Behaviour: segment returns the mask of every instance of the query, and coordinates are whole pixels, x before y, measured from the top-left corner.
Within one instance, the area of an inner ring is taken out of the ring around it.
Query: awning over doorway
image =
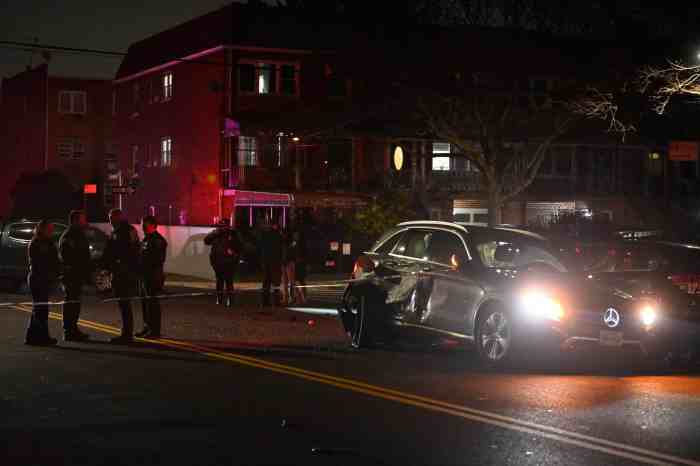
[[[292,206],[299,208],[353,208],[365,206],[371,200],[370,196],[354,193],[341,193],[319,192],[300,192],[292,195],[293,201]]]
[[[233,197],[233,205],[236,207],[290,207],[291,205],[292,198],[291,194],[281,193],[251,191],[232,189],[227,189],[222,192],[224,197]]]

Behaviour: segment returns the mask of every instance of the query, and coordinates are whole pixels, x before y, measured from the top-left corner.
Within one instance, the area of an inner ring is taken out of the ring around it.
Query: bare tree
[[[493,82],[482,74],[473,74],[472,86],[461,88],[457,91],[439,94],[423,93],[418,105],[419,115],[434,138],[448,142],[456,147],[460,155],[465,157],[478,167],[481,179],[481,185],[487,196],[490,226],[501,222],[500,212],[503,205],[523,192],[534,181],[550,147],[576,123],[584,119],[605,121],[609,132],[626,134],[635,128],[618,121],[614,93],[601,91],[593,88],[580,91],[564,89],[534,92],[514,86],[510,88],[484,88],[478,82]]]
[[[667,108],[672,99],[677,96],[700,96],[700,65],[686,65],[679,62],[670,61],[667,67],[657,67],[651,66],[647,67],[640,72],[639,85],[639,90],[649,96],[652,103],[652,109],[659,114],[663,114]]]

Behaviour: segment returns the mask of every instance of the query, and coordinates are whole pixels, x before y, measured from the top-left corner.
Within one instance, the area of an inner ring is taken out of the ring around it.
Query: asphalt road
[[[347,349],[342,332],[335,318],[253,307],[252,300],[241,299],[233,312],[214,306],[209,298],[172,299],[164,303],[165,339],[158,342],[141,341],[127,347],[106,344],[118,325],[116,304],[86,304],[83,314],[85,330],[93,336],[93,343],[61,343],[55,349],[23,346],[23,333],[29,315],[22,306],[0,308],[0,465],[124,464],[253,465],[262,464],[349,465],[362,464],[439,465],[462,464],[700,464],[700,378],[695,374],[664,372],[641,365],[632,358],[617,360],[606,355],[586,355],[553,365],[528,367],[518,371],[492,372],[479,367],[470,349],[447,342],[437,345],[414,344],[392,349],[353,351]],[[27,297],[0,294],[0,301],[19,302]],[[60,335],[60,321],[51,319],[52,334]]]

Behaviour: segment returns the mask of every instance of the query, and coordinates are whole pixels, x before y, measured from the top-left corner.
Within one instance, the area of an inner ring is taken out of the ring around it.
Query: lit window
[[[162,76],[162,80],[163,100],[165,101],[170,100],[173,96],[173,76],[172,72],[167,72]]]
[[[274,65],[260,64],[258,68],[258,94],[266,94],[275,93],[276,89],[275,80],[276,74]]]
[[[437,143],[433,143],[433,147],[432,170],[437,171],[449,171],[451,158],[449,154],[451,153],[451,148],[449,143],[435,142]],[[441,155],[446,154],[448,155]]]
[[[280,95],[297,95],[299,87],[299,75],[297,66],[293,64],[278,64],[259,62],[257,63],[241,63],[238,67],[238,87],[240,92],[252,94],[263,95],[275,94]]]
[[[257,166],[257,148],[256,139],[253,137],[239,136],[238,147],[238,166]]]
[[[63,138],[59,140],[57,146],[57,153],[60,158],[69,159],[80,159],[84,157],[85,153],[85,146],[83,142],[79,139],[71,138]]]
[[[166,137],[161,139],[161,159],[160,157],[162,167],[170,167],[172,164],[172,138]]]
[[[86,114],[86,93],[82,91],[60,91],[59,96],[59,112],[66,114]]]

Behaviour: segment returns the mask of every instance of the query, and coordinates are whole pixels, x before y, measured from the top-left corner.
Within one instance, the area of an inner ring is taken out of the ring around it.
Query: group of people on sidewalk
[[[306,299],[303,287],[306,280],[306,257],[307,251],[305,235],[301,229],[287,228],[282,230],[276,222],[268,222],[259,239],[256,247],[260,253],[263,276],[262,283],[262,306],[274,304],[271,299],[273,284],[280,285],[281,295],[279,305],[288,305],[292,303],[303,304]],[[223,220],[216,229],[209,233],[204,239],[204,243],[210,246],[210,262],[216,278],[217,303],[229,307],[233,306],[234,290],[234,278],[245,247],[236,230],[232,228],[227,220]]]
[[[165,280],[164,267],[168,243],[157,230],[158,223],[154,215],[142,218],[143,241],[133,226],[129,224],[120,209],[112,209],[108,215],[112,230],[99,265],[111,276],[111,287],[120,309],[122,326],[120,335],[111,339],[111,343],[130,343],[134,337],[161,338],[161,309],[158,296],[163,292]],[[55,225],[45,220],[38,223],[28,247],[29,270],[28,281],[33,303],[33,309],[24,342],[30,345],[55,345],[57,340],[51,337],[48,329],[49,297],[57,282],[61,283],[64,291],[63,316],[64,341],[86,341],[90,337],[78,328],[83,287],[91,282],[95,266],[91,259],[90,246],[85,231],[88,224],[84,211],[76,210],[69,214],[69,226],[59,239],[57,247],[53,238]],[[262,260],[262,305],[280,304],[285,306],[294,303],[302,305],[305,301],[307,246],[303,229],[282,228],[275,222],[268,222],[256,245]],[[235,229],[227,221],[223,221],[204,238],[204,243],[210,246],[210,262],[216,276],[216,303],[231,308],[234,298],[234,280],[245,246]],[[142,304],[144,328],[134,335],[132,301],[141,300]],[[273,285],[280,285],[280,300],[272,300]]]
[[[24,343],[31,345],[55,345],[58,340],[50,336],[48,325],[49,301],[51,291],[60,279],[64,290],[63,319],[64,341],[86,341],[90,337],[78,329],[83,287],[91,281],[94,265],[91,259],[90,247],[85,231],[88,224],[84,211],[72,211],[69,216],[69,226],[59,239],[57,248],[53,239],[54,225],[47,221],[41,221],[36,225],[33,237],[28,246],[29,269],[28,282],[32,297],[33,308]],[[119,209],[114,209],[108,214],[112,230],[101,260],[101,266],[111,274],[111,284],[121,312],[122,327],[120,335],[111,339],[111,343],[127,343],[133,340],[133,315],[131,301],[139,298],[142,302],[144,329],[135,336],[159,339],[161,330],[161,311],[158,297],[163,291],[165,276],[163,266],[166,258],[167,242],[157,231],[157,220],[152,216],[143,217],[142,224],[144,237],[141,241],[135,228],[128,223]]]

